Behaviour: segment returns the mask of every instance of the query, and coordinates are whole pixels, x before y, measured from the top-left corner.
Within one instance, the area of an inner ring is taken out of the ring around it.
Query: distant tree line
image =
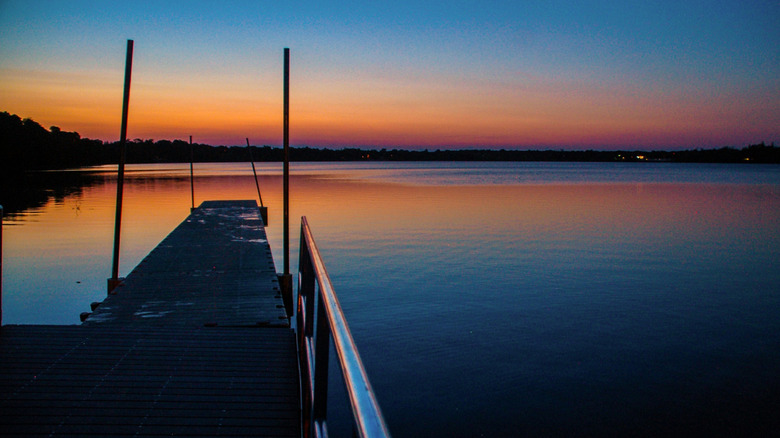
[[[0,112],[0,169],[8,171],[32,169],[61,168],[75,167],[83,165],[99,164],[111,160],[110,152],[100,140],[82,139],[78,133],[62,131],[59,127],[53,126],[48,130],[29,118],[23,119],[5,112]]]
[[[645,161],[734,163],[739,162],[764,163],[780,163],[780,147],[761,143],[743,148],[698,149],[679,151],[636,151],[498,150],[474,149],[442,150],[364,149],[358,148],[324,149],[306,147],[290,148],[291,161],[554,161],[584,161],[588,162]],[[83,138],[76,132],[63,131],[54,125],[48,130],[29,118],[24,119],[6,112],[0,112],[0,170],[7,172],[41,169],[58,169],[117,163],[119,158],[119,142],[107,142]],[[195,162],[235,162],[250,161],[249,150],[243,146],[213,146],[202,144],[193,144],[180,140],[146,140],[136,139],[127,142],[127,163],[140,163],[189,162],[192,153]],[[255,161],[283,161],[282,148],[268,146],[258,147],[252,146],[251,150]]]

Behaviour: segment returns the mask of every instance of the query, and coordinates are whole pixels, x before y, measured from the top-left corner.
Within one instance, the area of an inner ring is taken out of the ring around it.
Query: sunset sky
[[[291,48],[291,145],[320,147],[455,148],[670,149],[732,146],[741,147],[762,141],[780,143],[780,3],[776,0],[551,1],[463,2],[394,1],[390,2],[144,1],[137,2],[0,0],[0,110],[31,118],[47,127],[55,125],[86,137],[112,141],[119,139],[126,40],[135,40],[128,138],[187,139],[218,145],[242,145],[246,136],[254,144],[280,145],[282,140],[282,48]]]

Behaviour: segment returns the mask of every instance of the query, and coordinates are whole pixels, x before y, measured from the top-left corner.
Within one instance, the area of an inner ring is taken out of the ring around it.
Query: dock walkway
[[[275,268],[257,205],[254,201],[206,201],[160,243],[96,309],[80,326],[3,326],[0,335],[0,433],[4,436],[123,436],[300,436],[300,411],[299,382],[295,336],[286,316]]]

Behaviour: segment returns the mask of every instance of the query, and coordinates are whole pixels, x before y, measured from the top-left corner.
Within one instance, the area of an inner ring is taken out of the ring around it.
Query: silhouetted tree
[[[597,161],[601,162],[622,161],[717,162],[780,163],[780,148],[762,142],[742,149],[727,147],[716,149],[699,149],[679,151],[596,151],[476,149],[447,150],[363,149],[354,147],[337,149],[302,147],[291,148],[290,156],[293,161],[476,161]],[[112,163],[117,163],[119,156],[119,142],[105,143],[99,140],[82,139],[77,132],[67,132],[54,125],[47,130],[33,120],[2,112],[0,116],[0,169],[15,171],[30,169],[53,169]],[[191,145],[181,140],[158,140],[137,138],[127,142],[127,163],[189,162]],[[195,162],[240,162],[250,160],[245,146],[213,146],[196,144],[192,145]],[[281,161],[284,155],[281,148],[251,146],[255,161]]]

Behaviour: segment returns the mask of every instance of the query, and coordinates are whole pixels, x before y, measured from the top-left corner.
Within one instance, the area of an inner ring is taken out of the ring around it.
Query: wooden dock
[[[160,243],[96,309],[80,326],[3,326],[0,335],[0,436],[123,436],[262,436],[297,437],[301,436],[299,378],[295,336],[286,316],[275,268],[258,207],[254,201],[206,201]]]

